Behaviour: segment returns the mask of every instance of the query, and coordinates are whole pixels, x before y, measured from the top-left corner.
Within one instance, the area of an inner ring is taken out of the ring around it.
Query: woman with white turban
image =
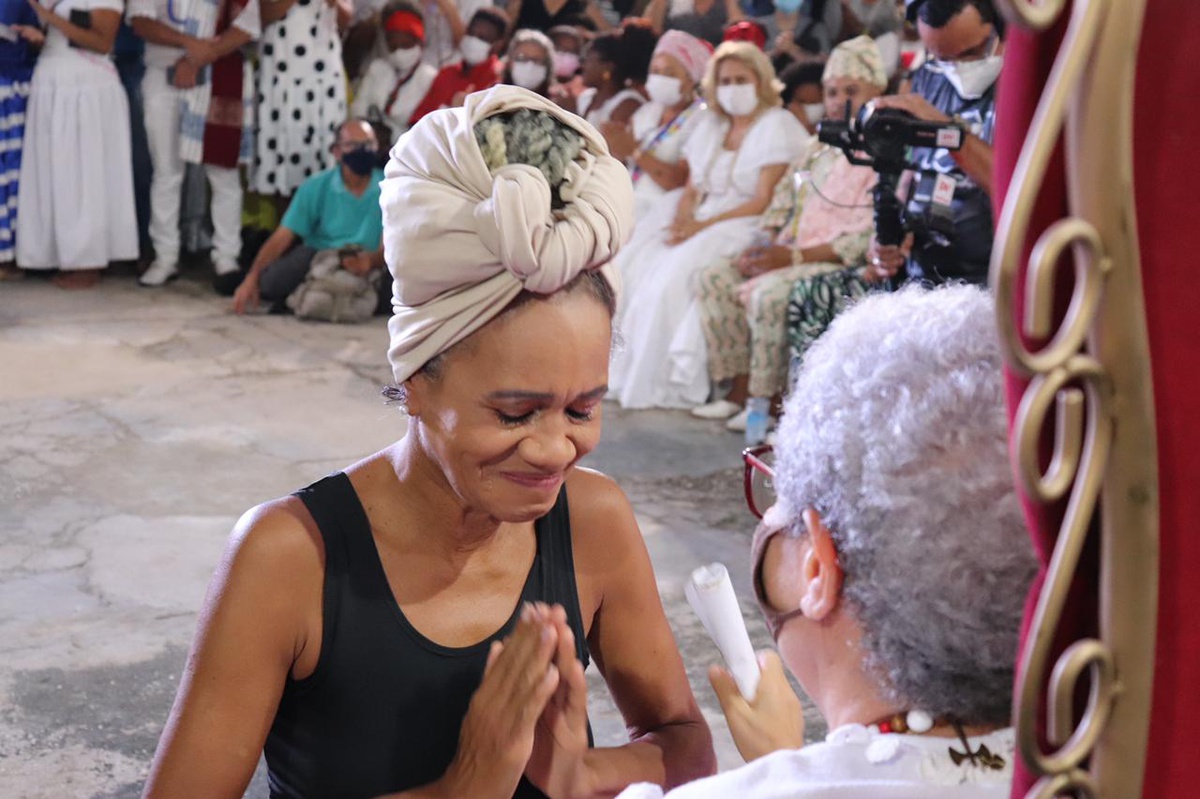
[[[609,262],[631,228],[632,193],[627,173],[588,124],[527,90],[503,85],[420,120],[394,149],[382,188],[385,254],[395,279],[389,360],[410,426],[401,441],[291,496],[261,505],[242,519],[210,590],[197,641],[147,783],[146,796],[241,796],[264,749],[274,797],[609,797],[634,780],[673,786],[714,770],[711,738],[692,694],[662,610],[649,560],[628,502],[612,480],[574,467],[598,442],[617,289]],[[631,731],[630,745],[590,750],[584,665],[594,656]]]
[[[682,151],[689,165],[688,183],[678,197],[663,202],[653,215],[640,219],[633,239],[616,261],[627,290],[619,321],[625,345],[615,354],[609,380],[613,395],[625,408],[688,408],[704,402],[709,392],[702,330],[692,299],[692,280],[697,270],[721,256],[733,258],[751,244],[759,228],[759,217],[768,207],[775,187],[790,163],[801,155],[809,137],[793,115],[782,109],[773,68],[763,51],[745,42],[725,42],[714,52],[702,84],[709,108]]]
[[[651,100],[635,111],[628,125],[611,122],[600,127],[612,152],[629,165],[634,183],[636,219],[644,218],[652,212],[655,206],[667,201],[664,195],[682,188],[688,182],[689,166],[682,153],[686,142],[703,118],[704,103],[700,91],[700,85],[713,50],[709,43],[681,31],[671,30],[661,36],[654,50],[645,89]]]

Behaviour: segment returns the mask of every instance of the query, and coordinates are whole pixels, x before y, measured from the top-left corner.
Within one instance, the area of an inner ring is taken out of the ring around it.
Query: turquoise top
[[[380,207],[380,182],[384,176],[382,170],[373,170],[368,188],[358,198],[347,189],[342,179],[340,165],[310,177],[297,190],[282,220],[282,225],[297,235],[305,245],[318,250],[333,249],[356,244],[369,251],[375,251],[380,247],[382,234],[382,215]]]

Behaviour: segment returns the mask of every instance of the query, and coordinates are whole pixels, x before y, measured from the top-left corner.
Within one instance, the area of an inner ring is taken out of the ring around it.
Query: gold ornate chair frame
[[[1066,34],[1029,129],[1001,214],[991,269],[1001,335],[1010,369],[1030,381],[1017,409],[1011,448],[1020,488],[1028,501],[1066,508],[1019,667],[1016,712],[1017,746],[1026,768],[1039,778],[1027,796],[1141,797],[1150,723],[1157,613],[1159,540],[1158,473],[1154,401],[1134,206],[1132,132],[1134,78],[1145,0],[1073,0]],[[1064,604],[1086,539],[1097,533],[1100,554],[1098,638],[1074,641],[1051,663]],[[1069,215],[1052,223],[1034,244],[1024,275],[1021,269],[1033,206],[1060,136],[1065,145]],[[996,0],[1010,22],[1039,32],[1047,30],[1065,11],[1066,0]],[[1061,258],[1073,262],[1074,286],[1064,318],[1055,328],[1056,286]],[[1044,700],[1050,752],[1039,745],[1037,721]],[[1041,467],[1040,446],[1048,429],[1055,440],[1048,468]],[[1087,707],[1077,719],[1077,688],[1087,688]],[[1023,293],[1023,315],[1016,317],[1018,291]]]

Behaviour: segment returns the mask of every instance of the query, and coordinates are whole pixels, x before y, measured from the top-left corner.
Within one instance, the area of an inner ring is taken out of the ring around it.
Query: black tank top
[[[552,510],[535,523],[537,550],[519,601],[505,625],[486,640],[466,648],[449,648],[428,640],[409,624],[391,591],[363,508],[346,474],[336,473],[297,493],[321,530],[326,554],[321,651],[313,674],[302,680],[288,679],[264,749],[272,799],[365,799],[420,786],[440,778],[456,753],[460,727],[470,699],[481,679],[491,641],[507,637],[516,623],[521,603],[534,600],[562,604],[575,634],[578,658],[587,666],[588,654],[577,594],[565,487]],[[544,799],[544,795],[523,778],[513,797]]]

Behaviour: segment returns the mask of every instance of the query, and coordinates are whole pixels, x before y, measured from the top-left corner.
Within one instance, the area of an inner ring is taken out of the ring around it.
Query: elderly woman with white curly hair
[[[753,585],[783,661],[829,723],[825,741],[804,746],[802,711],[775,654],[762,654],[763,675],[754,699],[743,699],[730,675],[716,666],[709,673],[736,742],[750,765],[673,790],[669,799],[856,797],[879,799],[997,799],[1009,796],[1014,737],[1010,724],[1012,687],[1022,611],[1036,566],[1008,467],[1001,366],[992,301],[978,288],[961,286],[929,291],[918,288],[867,298],[838,319],[808,355],[788,401],[775,450],[775,498],[747,489],[752,509],[764,516],[753,545]],[[766,448],[747,452],[748,470],[770,470]],[[641,785],[621,794],[624,799],[660,798],[661,788]]]

